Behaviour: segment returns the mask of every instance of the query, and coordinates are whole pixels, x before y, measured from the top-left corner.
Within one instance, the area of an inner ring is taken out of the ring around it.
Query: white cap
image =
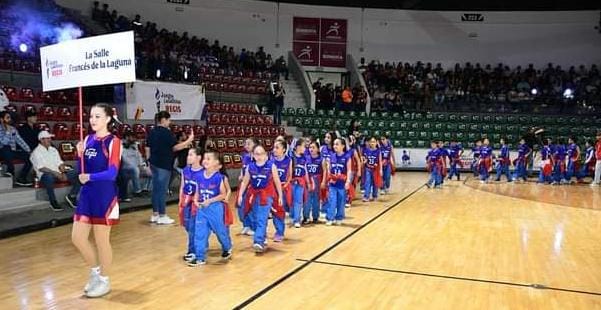
[[[54,137],[54,135],[45,130],[41,131],[38,135],[38,140],[40,140],[46,138],[50,138]]]

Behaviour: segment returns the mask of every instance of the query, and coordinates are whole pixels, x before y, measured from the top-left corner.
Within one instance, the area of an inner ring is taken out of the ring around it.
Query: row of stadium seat
[[[45,92],[27,87],[18,88],[13,86],[3,86],[2,88],[10,102],[16,102],[40,103],[51,104],[74,104],[78,102],[78,92],[75,90],[66,90],[49,92]]]

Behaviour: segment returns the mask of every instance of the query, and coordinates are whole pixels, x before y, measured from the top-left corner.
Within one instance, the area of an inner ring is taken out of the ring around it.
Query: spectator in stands
[[[353,89],[353,110],[357,112],[364,111],[367,103],[367,93],[364,87],[358,83],[357,83]]]
[[[280,56],[276,61],[273,70],[277,75],[279,78],[280,74],[283,74],[285,79],[288,80],[289,76],[289,73],[284,56]]]
[[[350,87],[346,86],[342,92],[341,99],[342,97],[342,106],[337,108],[340,110],[349,111],[352,109],[353,98],[353,95],[351,90]]]
[[[28,145],[31,150],[33,150],[38,146],[39,140],[38,134],[40,133],[40,130],[35,127],[37,120],[37,113],[33,110],[28,110],[26,113],[26,123],[18,127],[19,134]]]
[[[39,144],[34,150],[31,155],[31,161],[41,184],[46,190],[51,207],[55,211],[60,211],[64,209],[58,203],[55,195],[54,186],[57,181],[65,182],[69,181],[72,187],[69,193],[65,198],[67,202],[72,208],[76,208],[77,202],[76,197],[79,192],[80,186],[77,170],[65,165],[60,156],[58,151],[51,143],[52,134],[47,131],[41,131],[38,135]]]
[[[6,111],[2,111],[0,114],[0,159],[2,159],[8,170],[4,174],[4,176],[14,176],[15,170],[13,159],[19,159],[24,161],[24,166],[19,175],[15,180],[15,184],[22,186],[30,186],[33,184],[27,181],[27,177],[32,167],[31,163],[29,159],[31,151],[28,144],[23,140],[16,129],[11,124],[11,115]],[[19,145],[23,151],[17,151],[17,145]]]
[[[150,223],[163,224],[171,224],[175,221],[167,216],[165,211],[166,207],[166,197],[174,160],[173,153],[188,147],[193,142],[195,134],[191,133],[186,141],[178,143],[169,128],[170,124],[170,114],[166,111],[160,111],[155,115],[156,127],[149,133],[146,144],[147,146],[146,154],[151,165],[152,177],[152,188],[153,186],[152,196],[153,214],[150,219]]]
[[[123,134],[122,141],[122,147],[121,164],[118,177],[119,195],[120,200],[124,202],[130,202],[131,200],[128,194],[129,181],[131,181],[133,190],[133,196],[138,197],[142,196],[142,190],[140,184],[140,176],[143,164],[143,159],[139,150],[139,146],[135,136],[132,131],[128,131]]]
[[[282,112],[284,105],[284,101],[286,93],[284,87],[279,79],[278,82],[271,84],[271,91],[273,95],[274,109],[274,125],[281,125],[281,120]]]

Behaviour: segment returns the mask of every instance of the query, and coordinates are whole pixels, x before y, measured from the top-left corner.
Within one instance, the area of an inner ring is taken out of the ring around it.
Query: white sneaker
[[[345,204],[345,208],[350,208],[351,206],[351,204],[347,203]]]
[[[332,226],[332,221],[326,221],[325,225],[328,226]]]
[[[99,270],[93,269],[90,272],[90,276],[88,281],[84,288],[84,293],[86,293],[94,286],[99,279]]]
[[[174,223],[175,221],[175,220],[166,215],[164,216],[159,216],[159,217],[156,223],[160,225],[169,225]]]
[[[250,229],[249,227],[243,227],[243,228],[240,233],[242,235],[246,235]]]
[[[86,296],[90,298],[94,298],[101,297],[107,294],[111,291],[110,282],[110,281],[107,277],[103,279],[102,277],[99,277],[98,281],[94,284],[86,294]]]
[[[294,226],[296,228],[301,228],[301,224],[299,223],[295,223]]]
[[[261,244],[255,243],[253,246],[253,248],[256,253],[260,253],[264,252],[264,248]]]
[[[159,216],[157,215],[152,215],[149,221],[151,223],[157,223],[157,222],[159,218]]]
[[[340,220],[338,220],[333,223],[337,226],[341,226],[342,225],[342,221]]]
[[[593,182],[589,185],[592,187],[598,186],[600,184],[598,183]]]

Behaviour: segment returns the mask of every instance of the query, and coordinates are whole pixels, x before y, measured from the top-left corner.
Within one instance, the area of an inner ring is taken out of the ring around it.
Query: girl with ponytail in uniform
[[[113,109],[108,104],[97,104],[91,108],[89,122],[94,133],[85,137],[84,141],[80,141],[77,146],[80,173],[79,180],[82,185],[80,192],[80,198],[74,216],[74,221],[72,231],[72,241],[83,257],[87,264],[91,269],[89,280],[84,289],[86,296],[91,298],[104,296],[109,293],[111,289],[108,275],[112,262],[112,250],[110,242],[111,226],[119,223],[119,216],[118,193],[116,181],[121,159],[121,140],[109,132],[110,125],[113,121]],[[94,232],[95,250],[89,240],[90,231]]]
[[[378,142],[376,137],[372,137],[367,140],[369,146],[363,149],[363,161],[365,168],[364,172],[365,186],[363,202],[372,201],[378,198],[378,190],[382,187],[382,154],[380,148],[378,148]]]
[[[320,209],[320,205],[325,199],[325,187],[327,184],[324,171],[326,170],[326,164],[319,152],[319,143],[313,140],[309,145],[310,154],[307,165],[308,174],[314,186],[309,192],[308,202],[303,210],[303,222],[308,222],[311,214],[313,223],[315,224],[319,223]]]
[[[354,135],[350,135],[347,141],[347,153],[351,161],[351,168],[352,175],[351,186],[347,193],[347,201],[344,207],[351,207],[352,202],[355,197],[356,189],[362,174],[362,161],[360,155],[360,147],[358,143],[356,143],[356,139]]]
[[[199,174],[203,173],[203,169],[201,163],[202,156],[200,148],[193,148],[188,151],[187,159],[186,160],[187,164],[182,171],[181,176],[181,181],[179,197],[178,211],[180,223],[186,230],[188,237],[188,244],[187,251],[183,258],[186,262],[192,261],[195,257],[194,239],[196,204],[198,199],[197,192],[197,178]]]
[[[281,209],[292,214],[292,191],[293,189],[291,184],[292,176],[292,161],[290,157],[286,155],[287,153],[287,144],[281,140],[276,140],[274,143],[272,160],[278,172],[278,177],[283,193]],[[284,239],[285,221],[277,217],[273,217],[273,221],[276,231],[274,238],[274,242],[280,242]]]
[[[336,138],[334,141],[333,148],[334,152],[330,156],[328,167],[329,171],[328,177],[329,189],[329,194],[326,217],[326,225],[341,225],[343,220],[345,217],[345,205],[347,198],[347,193],[351,186],[352,174],[351,160],[345,150],[346,146],[345,140],[341,138]]]
[[[219,154],[213,151],[207,151],[203,157],[203,171],[196,176],[197,190],[197,210],[195,216],[195,238],[194,242],[195,250],[195,258],[188,262],[188,266],[193,267],[206,264],[206,253],[208,249],[209,239],[211,232],[215,233],[219,242],[222,247],[222,260],[230,259],[232,254],[232,243],[226,223],[227,213],[224,201],[227,197],[227,190],[224,182],[224,178],[219,171],[222,164]]]
[[[313,184],[307,172],[307,165],[308,159],[305,154],[306,147],[305,146],[305,139],[299,139],[292,148],[292,177],[291,181],[292,191],[292,203],[290,211],[290,215],[292,219],[294,227],[299,228],[301,227],[301,214],[306,207],[306,204],[308,200],[308,192],[313,189]],[[308,224],[308,219],[303,217],[302,222],[303,225]]]
[[[245,141],[245,147],[244,145],[245,152],[242,153],[242,167],[238,181],[241,182],[244,176],[247,167],[253,162],[252,151],[255,146],[258,145],[258,141],[254,138],[247,138]],[[239,219],[242,224],[243,228],[240,234],[245,235],[254,235],[255,225],[254,215],[252,212],[248,214],[244,215],[243,206],[238,206],[238,215]]]
[[[256,215],[256,220],[257,228],[254,235],[253,248],[257,254],[265,251],[267,223],[270,211],[283,225],[285,217],[285,212],[282,207],[283,203],[283,197],[281,184],[277,169],[273,161],[269,159],[266,150],[260,145],[256,145],[253,152],[255,161],[248,166],[240,187],[240,192],[246,195],[239,195],[238,204],[243,206],[246,213],[253,209]],[[241,197],[246,197],[244,202]]]
[[[382,135],[380,143],[380,148],[382,156],[382,189],[384,194],[388,194],[390,190],[391,182],[391,178],[395,171],[395,161],[393,149],[392,144],[387,135]]]

